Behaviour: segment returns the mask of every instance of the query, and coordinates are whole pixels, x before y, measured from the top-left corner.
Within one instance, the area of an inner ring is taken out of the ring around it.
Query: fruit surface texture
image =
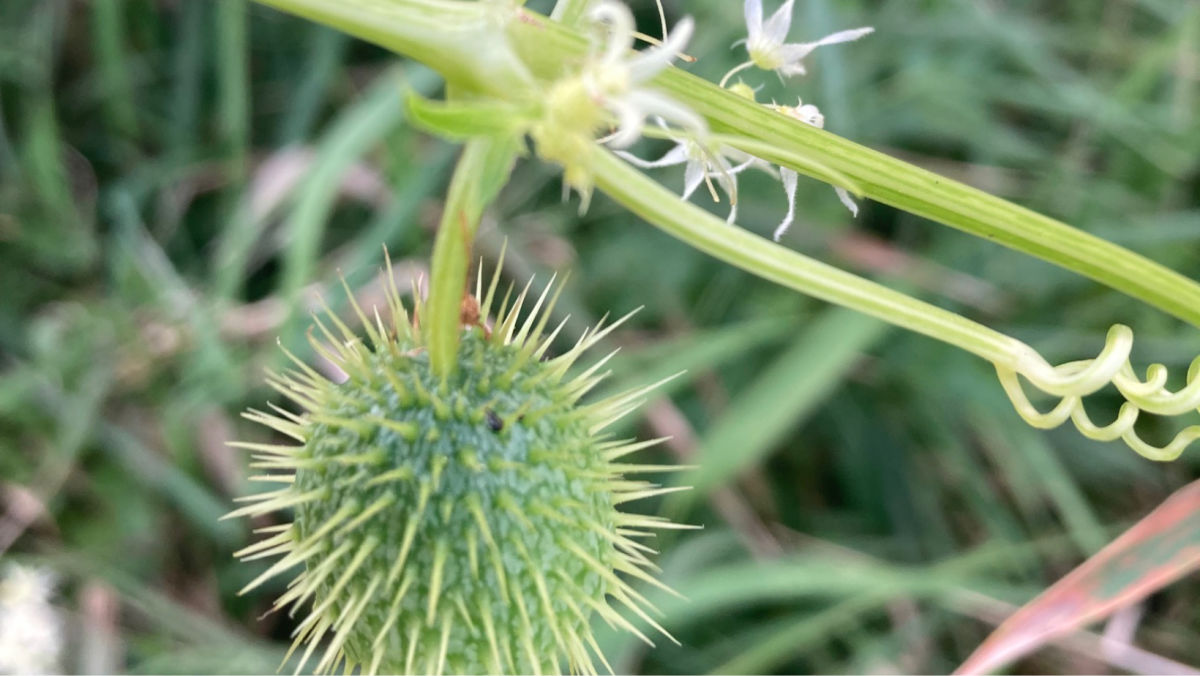
[[[602,380],[607,357],[588,367],[576,367],[581,355],[621,322],[587,330],[572,348],[552,358],[549,353],[563,323],[548,331],[554,284],[528,304],[528,290],[497,295],[498,275],[466,299],[456,366],[447,377],[433,371],[418,322],[408,316],[388,267],[386,322],[377,308],[369,315],[350,297],[363,337],[330,311],[316,317],[311,343],[326,367],[320,370],[294,357],[295,370],[269,379],[296,406],[246,415],[296,442],[291,444],[238,443],[254,453],[255,480],[273,485],[229,516],[257,516],[290,509],[292,522],[259,529],[266,537],[237,553],[246,560],[280,556],[246,590],[288,573],[293,575],[273,609],[291,606],[299,618],[292,645],[298,671],[314,659],[317,672],[356,667],[367,673],[497,673],[594,672],[604,661],[590,631],[594,616],[646,638],[636,624],[662,631],[652,619],[653,608],[633,583],[665,587],[651,575],[653,550],[642,541],[652,529],[672,526],[662,518],[619,511],[620,504],[672,490],[625,476],[676,468],[625,463],[620,459],[651,444],[607,438],[604,428],[637,406],[650,387],[593,402],[584,396]]]

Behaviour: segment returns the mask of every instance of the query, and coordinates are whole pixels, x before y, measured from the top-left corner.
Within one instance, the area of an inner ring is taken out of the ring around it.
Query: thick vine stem
[[[862,195],[1042,259],[1098,281],[1200,327],[1200,284],[1129,250],[1022,207],[790,118],[677,68],[668,68],[653,80],[654,87],[703,117],[715,132],[741,136],[777,148],[781,154],[761,158],[820,179],[810,165],[790,164],[787,157],[813,157],[860,189]],[[312,19],[424,62],[463,90],[511,101],[537,93],[538,88],[572,70],[588,54],[589,42],[582,32],[525,9],[500,3],[450,0],[256,0],[262,3]]]
[[[830,170],[848,178],[864,197],[913,213],[1069,269],[1154,306],[1200,328],[1200,283],[1127,249],[983,191],[946,178],[779,113],[678,68],[668,68],[653,81],[660,90],[704,117],[713,131],[738,136],[767,145],[761,158],[823,181]],[[514,47],[536,77],[554,78],[587,48],[581,36],[554,23],[538,23],[535,19],[509,24]],[[811,166],[790,163],[788,155],[819,158],[826,172],[813,172]]]
[[[719,259],[758,276],[817,298],[853,309],[956,346],[990,361],[1014,368],[1028,347],[1019,341],[957,314],[783,247],[739,227],[732,226],[701,208],[686,202],[606,149],[596,146],[589,159],[599,188],[620,204],[652,224],[690,245]]]

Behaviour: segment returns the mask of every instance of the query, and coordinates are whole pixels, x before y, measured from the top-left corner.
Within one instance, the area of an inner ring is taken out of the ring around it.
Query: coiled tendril
[[[1109,330],[1104,347],[1096,358],[1069,362],[1054,367],[1030,347],[1017,359],[1015,366],[995,364],[1000,381],[1019,415],[1032,426],[1041,429],[1054,429],[1070,418],[1078,430],[1089,438],[1104,441],[1120,439],[1142,456],[1157,461],[1175,460],[1193,441],[1200,439],[1200,425],[1191,425],[1182,430],[1165,446],[1157,447],[1142,440],[1133,427],[1142,412],[1166,416],[1177,416],[1200,408],[1200,356],[1192,362],[1187,374],[1187,384],[1175,392],[1165,388],[1170,373],[1165,365],[1154,364],[1147,368],[1145,381],[1137,376],[1129,360],[1133,342],[1133,331],[1127,326],[1117,324]],[[1113,423],[1101,426],[1094,423],[1085,410],[1082,399],[1111,383],[1126,399]],[[1044,414],[1030,402],[1018,375],[1046,394],[1061,397],[1060,403]]]

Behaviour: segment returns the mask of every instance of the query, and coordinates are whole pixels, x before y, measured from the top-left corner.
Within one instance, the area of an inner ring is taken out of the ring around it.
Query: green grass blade
[[[280,294],[288,304],[290,315],[298,298],[300,289],[312,276],[324,232],[338,193],[341,178],[349,166],[364,154],[403,118],[403,101],[401,87],[394,74],[384,74],[362,101],[345,111],[330,131],[318,150],[317,159],[303,182],[296,202],[287,219],[289,245],[285,252]]]
[[[301,69],[304,75],[288,105],[288,111],[280,128],[280,145],[291,145],[299,143],[310,135],[329,88],[336,78],[350,42],[344,34],[322,27],[313,29],[313,35],[308,41],[310,52],[308,60]]]
[[[698,469],[680,477],[681,484],[692,485],[695,490],[678,494],[675,499],[680,507],[704,496],[708,490],[726,483],[742,471],[759,461],[821,404],[859,359],[862,352],[886,333],[886,324],[854,312],[833,308],[825,312],[799,335],[790,348],[766,368],[765,373],[745,391],[738,393],[732,405],[706,433],[697,459]]]
[[[223,0],[215,5],[217,27],[216,32],[218,61],[217,66],[219,125],[229,170],[234,181],[242,181],[248,170],[248,161],[250,124],[249,87],[248,80],[249,76],[248,5],[247,0]]]
[[[94,0],[91,4],[92,33],[101,89],[104,93],[104,108],[112,128],[120,134],[132,137],[137,134],[136,102],[124,53],[123,45],[125,34],[122,12],[127,5],[120,0]]]

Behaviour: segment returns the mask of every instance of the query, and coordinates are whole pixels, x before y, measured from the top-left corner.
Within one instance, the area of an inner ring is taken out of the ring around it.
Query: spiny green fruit
[[[298,672],[324,642],[316,671],[360,668],[366,673],[439,673],[595,671],[592,655],[608,666],[589,630],[592,614],[644,637],[616,608],[623,607],[662,632],[649,614],[654,607],[626,581],[630,577],[667,589],[649,573],[651,549],[639,541],[655,528],[677,527],[664,519],[620,512],[617,505],[671,491],[623,475],[678,468],[618,463],[619,458],[653,444],[608,439],[601,430],[637,406],[648,387],[585,405],[579,400],[602,379],[605,360],[572,375],[578,357],[620,323],[592,329],[567,353],[547,359],[548,348],[563,325],[543,336],[557,293],[546,303],[549,285],[522,322],[519,317],[529,286],[511,303],[511,285],[490,328],[486,321],[496,293],[499,267],[480,305],[481,284],[466,301],[457,368],[445,381],[432,373],[421,332],[402,306],[388,262],[386,290],[391,320],[387,325],[376,310],[372,320],[349,298],[370,342],[369,347],[329,310],[314,322],[324,340],[309,336],[317,352],[341,369],[347,379],[335,383],[289,353],[297,370],[270,378],[271,385],[298,404],[302,413],[250,411],[246,416],[298,441],[301,445],[235,444],[255,452],[253,467],[267,471],[253,480],[280,483],[284,487],[241,499],[250,503],[227,516],[255,516],[286,508],[294,510],[293,523],[261,529],[268,537],[236,553],[244,560],[283,555],[243,590],[302,566],[273,607],[309,608],[295,632],[292,650],[304,645]]]

